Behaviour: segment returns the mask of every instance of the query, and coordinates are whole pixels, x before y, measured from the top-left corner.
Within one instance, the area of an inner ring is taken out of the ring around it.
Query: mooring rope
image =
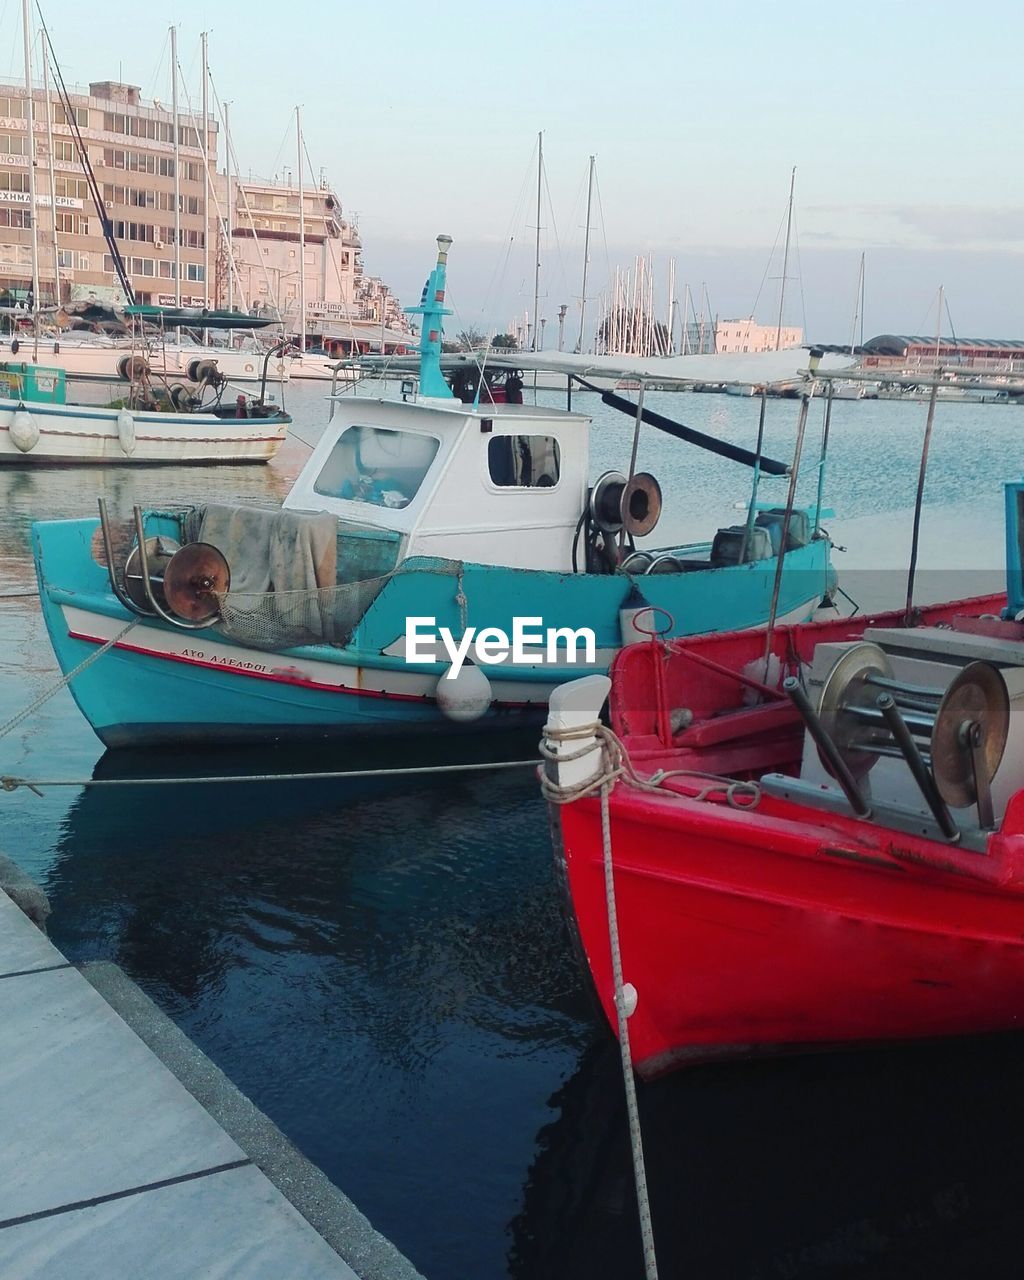
[[[604,879],[618,1039],[625,1092],[634,1176],[643,1247],[646,1280],[657,1280],[658,1274],[635,1081],[632,1064],[616,905],[608,797],[611,790],[626,768],[627,757],[621,741],[610,729],[597,723],[575,729],[559,729],[549,726],[540,745],[541,753],[547,760],[578,760],[595,749],[600,752],[600,768],[594,776],[575,786],[563,786],[542,774],[542,791],[547,798],[557,804],[565,804],[598,790],[600,794]],[[559,756],[547,744],[586,739],[583,746]]]
[[[78,665],[40,695],[30,704],[0,727],[0,739],[7,734],[26,718],[46,702],[113,647],[129,633],[139,620],[134,618],[113,637],[89,655]]]
[[[408,767],[266,774],[183,777],[80,779],[57,778],[27,779],[11,775],[0,775],[0,790],[11,792],[23,787],[37,791],[43,787],[92,787],[196,785],[244,783],[263,783],[351,779],[369,777],[386,777],[477,772],[506,768],[537,768],[537,759],[463,763]]]
[[[579,760],[592,753],[600,753],[595,773],[576,784],[561,784],[545,772],[540,779],[543,795],[551,802],[562,806],[597,792],[600,798],[604,880],[617,1027],[627,1108],[635,1182],[647,1280],[657,1280],[657,1266],[635,1082],[629,1038],[628,1017],[616,905],[609,797],[618,780],[648,792],[659,792],[668,778],[685,777],[705,783],[690,799],[705,801],[718,792],[729,806],[739,809],[755,808],[760,802],[761,788],[756,782],[745,782],[695,770],[658,770],[646,778],[638,773],[622,740],[608,727],[596,722],[569,730],[547,726],[539,750],[544,759],[558,764]],[[580,742],[575,750],[559,753],[557,744]]]

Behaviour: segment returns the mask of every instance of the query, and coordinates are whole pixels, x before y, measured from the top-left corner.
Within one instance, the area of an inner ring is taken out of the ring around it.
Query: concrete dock
[[[341,1278],[345,1280],[423,1280],[412,1266],[214,1065],[113,965],[72,966],[4,892],[0,892],[0,1274],[7,1280],[31,1277],[84,1280],[195,1280],[199,1277],[262,1280]]]

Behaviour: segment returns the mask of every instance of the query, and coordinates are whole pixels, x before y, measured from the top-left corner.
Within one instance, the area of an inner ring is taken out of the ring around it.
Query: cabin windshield
[[[350,500],[392,509],[405,508],[416,495],[439,449],[440,441],[435,437],[409,432],[361,425],[347,428],[339,437],[316,478],[313,489],[320,495]]]

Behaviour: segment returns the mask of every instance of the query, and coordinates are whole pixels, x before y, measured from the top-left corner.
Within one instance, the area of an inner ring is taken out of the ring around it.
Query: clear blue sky
[[[603,219],[593,238],[593,284],[600,289],[609,267],[653,251],[659,281],[676,255],[678,284],[707,282],[714,310],[745,315],[754,303],[785,208],[790,168],[797,165],[796,201],[800,275],[787,297],[787,318],[823,341],[848,339],[860,251],[868,251],[866,331],[934,330],[936,288],[944,283],[956,331],[1024,337],[1024,179],[1016,136],[1024,116],[1019,6],[995,0],[975,14],[961,4],[682,3],[518,3],[507,8],[477,2],[328,4],[174,0],[162,8],[119,1],[44,0],[44,11],[67,81],[123,77],[159,99],[169,99],[165,24],[178,22],[179,57],[193,94],[198,95],[199,31],[209,29],[211,67],[219,96],[232,102],[232,129],[243,168],[265,176],[295,165],[292,107],[301,104],[307,148],[360,220],[366,264],[412,303],[430,263],[433,236],[443,229],[455,238],[450,277],[461,320],[498,325],[533,301],[531,161],[542,129],[550,200],[544,199],[542,315],[577,297],[587,155],[596,153]],[[779,283],[768,280],[758,304],[759,319],[774,319]],[[0,0],[0,27],[13,34],[21,17],[19,0]],[[0,75],[20,75],[20,40],[0,57]]]

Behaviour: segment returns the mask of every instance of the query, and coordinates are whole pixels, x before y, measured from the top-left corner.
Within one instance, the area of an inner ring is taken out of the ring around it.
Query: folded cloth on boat
[[[203,511],[198,539],[215,546],[225,555],[231,570],[231,592],[245,593],[304,591],[335,586],[337,575],[337,520],[327,513],[304,513],[274,508],[209,504]]]
[[[222,602],[219,629],[238,641],[269,649],[281,649],[299,644],[336,641],[335,600],[337,573],[337,524],[335,516],[257,507],[211,504],[201,510],[196,537],[217,547],[225,556],[231,569],[231,587]]]

